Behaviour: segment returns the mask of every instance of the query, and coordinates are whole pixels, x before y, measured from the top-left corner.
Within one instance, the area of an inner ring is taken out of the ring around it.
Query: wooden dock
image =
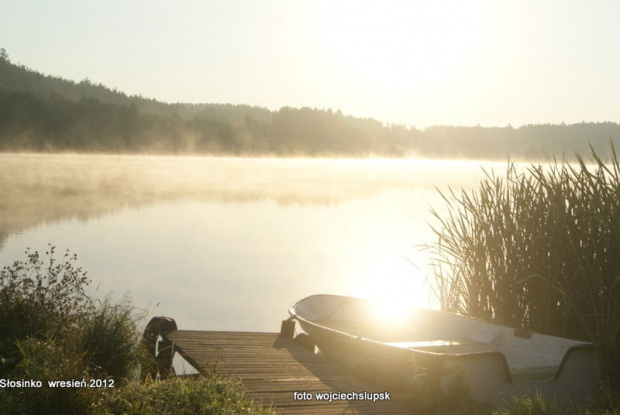
[[[330,403],[315,399],[315,392],[364,392],[377,393],[386,392],[370,384],[357,379],[344,369],[325,361],[308,348],[280,333],[234,332],[174,330],[161,333],[165,341],[173,342],[173,349],[200,371],[207,372],[216,367],[220,373],[239,378],[247,390],[248,396],[256,402],[264,406],[271,407],[279,414],[401,414],[408,413],[405,409],[393,401],[394,397],[389,400],[335,400]],[[295,392],[307,392],[313,399],[309,400],[294,399]]]

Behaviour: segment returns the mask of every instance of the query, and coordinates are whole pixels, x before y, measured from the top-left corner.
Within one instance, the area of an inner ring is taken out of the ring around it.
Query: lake
[[[0,264],[4,266],[16,260],[24,260],[26,247],[44,252],[50,242],[61,255],[67,249],[78,254],[78,264],[89,272],[93,295],[120,298],[126,295],[149,316],[162,315],[173,317],[182,329],[277,331],[291,304],[304,297],[318,292],[368,297],[395,307],[402,303],[438,307],[432,296],[432,279],[428,255],[420,246],[436,240],[428,224],[433,222],[429,206],[440,209],[444,204],[436,189],[471,188],[483,177],[482,167],[503,173],[507,163],[404,159],[347,159],[190,157],[0,154],[0,187],[5,195],[0,222]]]

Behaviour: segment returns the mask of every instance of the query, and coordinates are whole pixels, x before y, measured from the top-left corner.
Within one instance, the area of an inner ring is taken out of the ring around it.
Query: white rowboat
[[[298,302],[289,309],[289,313],[314,342],[321,353],[333,360],[384,384],[414,387],[420,380],[436,382],[445,391],[460,385],[466,387],[471,397],[477,401],[501,404],[510,396],[539,392],[545,397],[561,401],[582,402],[600,386],[600,370],[594,347],[591,343],[544,335],[484,322],[437,310],[413,309],[405,313],[394,322],[388,321],[379,311],[376,304],[369,300],[335,295],[313,295]]]

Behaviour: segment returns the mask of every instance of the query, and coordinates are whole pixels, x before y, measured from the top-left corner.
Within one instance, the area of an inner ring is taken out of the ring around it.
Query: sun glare
[[[372,266],[367,277],[360,286],[360,290],[355,295],[369,299],[373,302],[375,317],[384,324],[397,325],[403,321],[410,313],[413,308],[433,308],[431,289],[425,284],[421,272],[411,264],[405,261],[401,263],[383,262],[379,261]]]
[[[475,45],[483,15],[477,7],[468,2],[450,2],[448,7],[444,2],[431,1],[369,2],[334,1],[321,4],[320,17],[325,44],[331,52],[331,62],[349,81],[390,91],[418,90],[443,81],[458,72],[460,64]]]
[[[407,299],[395,297],[389,297],[385,298],[371,298],[374,305],[375,313],[377,319],[388,324],[397,324],[405,318],[415,307]]]

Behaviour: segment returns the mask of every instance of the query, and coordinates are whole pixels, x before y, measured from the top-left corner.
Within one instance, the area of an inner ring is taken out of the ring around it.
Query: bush
[[[52,388],[47,386],[47,381],[75,380],[88,382],[91,378],[114,377],[118,382],[136,366],[137,334],[135,322],[129,318],[131,308],[128,304],[115,306],[106,301],[102,303],[92,301],[84,291],[90,282],[85,271],[75,265],[78,257],[67,251],[59,262],[56,258],[54,246],[50,246],[43,261],[38,252],[26,251],[27,261],[15,261],[12,266],[4,267],[0,275],[0,351],[3,363],[0,367],[2,378],[41,381],[44,387],[22,388],[4,388],[0,390],[0,412],[9,414],[50,413],[62,414],[91,413],[95,403],[104,398],[105,390],[94,388]]]
[[[7,377],[12,380],[41,381],[41,387],[32,387],[0,388],[0,413],[9,415],[14,414],[90,414],[94,404],[102,399],[106,391],[102,389],[92,388],[52,388],[47,385],[48,380],[84,380],[88,382],[90,377],[82,361],[76,358],[73,351],[68,351],[64,344],[60,344],[50,339],[44,341],[34,338],[28,338],[17,342],[22,359],[10,372]]]
[[[88,309],[88,297],[83,290],[90,282],[81,268],[74,268],[73,263],[77,260],[77,256],[66,252],[61,263],[55,259],[55,247],[51,246],[46,253],[47,261],[41,259],[38,252],[26,251],[27,262],[16,261],[11,267],[4,267],[0,273],[0,312],[3,318],[0,324],[0,338],[8,338],[16,336],[46,336],[73,326]]]
[[[0,375],[6,374],[21,358],[16,342],[28,338],[35,338],[45,340],[68,338],[73,338],[82,321],[92,310],[89,299],[84,290],[90,282],[81,268],[73,266],[78,256],[72,255],[67,251],[59,263],[55,257],[55,248],[51,246],[46,253],[47,260],[43,261],[37,252],[26,251],[27,258],[25,262],[17,261],[11,266],[4,267],[0,273],[0,350],[1,356]]]
[[[140,382],[138,374],[147,357],[137,325],[138,315],[128,300],[115,304],[108,298],[101,301],[91,299],[85,293],[86,286],[90,283],[84,271],[75,265],[78,258],[67,251],[59,263],[55,257],[55,248],[50,246],[44,262],[37,252],[26,251],[27,261],[15,261],[12,266],[4,267],[0,274],[0,379],[28,382],[41,382],[41,387],[0,387],[0,414],[52,414],[267,414],[272,412],[254,406],[245,396],[238,382],[215,374],[205,377]],[[109,382],[114,380],[114,388],[88,387],[48,387],[47,381],[83,381],[90,386],[90,379]]]

